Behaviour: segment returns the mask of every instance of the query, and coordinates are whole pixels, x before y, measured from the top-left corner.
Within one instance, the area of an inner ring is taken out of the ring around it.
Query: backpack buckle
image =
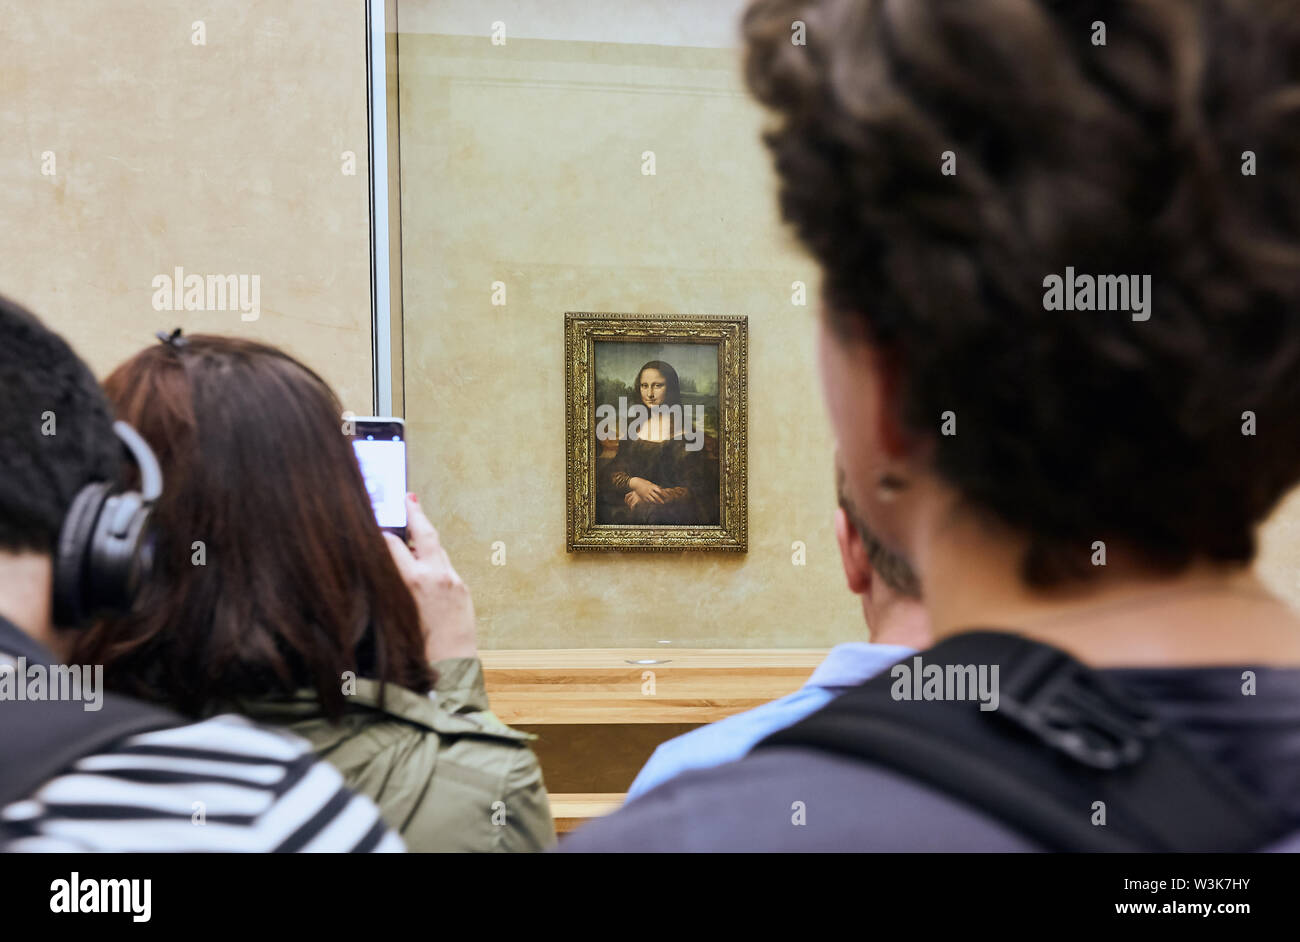
[[[1000,686],[998,713],[1055,749],[1094,769],[1110,770],[1134,764],[1142,759],[1150,742],[1161,732],[1161,724],[1152,712],[1117,685],[1063,653],[1049,648],[1036,648],[1010,665]]]

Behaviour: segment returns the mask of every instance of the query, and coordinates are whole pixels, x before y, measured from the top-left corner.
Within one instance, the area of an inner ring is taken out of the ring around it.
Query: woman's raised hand
[[[407,494],[406,505],[410,547],[393,534],[385,531],[384,535],[395,562],[416,603],[425,640],[426,656],[430,662],[453,657],[477,657],[476,620],[470,592],[452,565],[435,529],[423,512],[413,494]]]

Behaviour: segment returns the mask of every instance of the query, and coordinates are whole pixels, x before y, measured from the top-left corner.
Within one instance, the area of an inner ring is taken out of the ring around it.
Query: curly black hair
[[[108,403],[94,376],[63,339],[43,326],[33,313],[0,296],[0,550],[52,553],[63,521],[77,492],[88,482],[116,480],[121,466],[121,449],[114,432]]]
[[[747,85],[777,119],[765,136],[780,180],[780,210],[823,269],[826,316],[837,334],[863,337],[886,353],[901,375],[900,422],[936,446],[936,471],[975,507],[1030,537],[1022,574],[1030,585],[1047,586],[1090,575],[1093,540],[1117,541],[1157,568],[1177,572],[1196,558],[1245,563],[1255,552],[1255,527],[1300,476],[1300,0],[755,0],[744,16]],[[1069,266],[1082,273],[1148,275],[1153,288],[1149,321],[1122,312],[1045,310],[1044,278]],[[938,435],[943,412],[957,415],[957,435]]]

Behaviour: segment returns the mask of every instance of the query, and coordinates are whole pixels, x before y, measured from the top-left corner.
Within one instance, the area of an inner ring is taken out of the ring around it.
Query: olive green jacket
[[[348,786],[374,800],[388,824],[400,832],[410,851],[540,851],[555,843],[555,830],[539,764],[527,742],[536,737],[506,726],[490,711],[480,661],[476,658],[451,658],[433,664],[439,678],[434,692],[427,697],[389,683],[380,709],[378,682],[360,678],[344,683],[349,703],[340,725],[333,725],[324,717],[314,690],[301,690],[290,699],[239,704],[239,710],[259,722],[284,727],[309,741],[317,753],[341,771]]]

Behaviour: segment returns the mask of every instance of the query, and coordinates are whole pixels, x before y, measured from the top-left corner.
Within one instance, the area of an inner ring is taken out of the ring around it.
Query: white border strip
[[[371,283],[372,357],[374,415],[393,416],[391,305],[390,284],[386,74],[385,37],[385,0],[367,0],[367,106],[368,110]]]

